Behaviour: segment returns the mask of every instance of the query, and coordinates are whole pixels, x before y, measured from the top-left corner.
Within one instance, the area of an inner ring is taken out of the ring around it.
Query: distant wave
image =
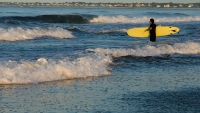
[[[154,16],[167,16],[165,15],[170,16],[181,16],[181,17],[185,16],[189,16],[189,15],[182,13],[175,13],[169,12],[171,13],[166,13],[152,12],[147,12],[143,13],[143,15]]]
[[[53,27],[45,28],[38,28],[26,29],[19,27],[17,28],[12,28],[6,29],[0,28],[0,41],[11,41],[28,40],[33,39],[41,37],[50,36],[48,37],[61,38],[74,38],[74,37],[71,32],[62,28]]]
[[[36,22],[34,21],[38,22],[51,23],[89,23],[89,19],[94,17],[96,16],[90,15],[41,15],[39,16],[24,16],[26,17],[21,16],[17,16],[3,17],[0,18],[0,21],[3,21],[5,23],[16,24],[20,22],[18,21],[32,22]]]
[[[140,47],[133,49],[123,49],[125,48],[117,49],[104,49],[100,48],[94,49],[88,49],[88,51],[92,51],[98,53],[104,54],[106,55],[110,55],[114,57],[131,56],[147,57],[148,56],[157,56],[165,54],[200,54],[200,44],[198,43],[192,42],[188,42],[186,43],[175,43],[174,45],[162,44],[155,46],[149,45],[143,46],[145,47]]]
[[[77,24],[94,23],[145,23],[149,21],[149,18],[153,18],[151,17],[146,16],[142,17],[127,17],[122,15],[114,16],[100,16],[92,15],[80,14],[76,14],[72,15],[48,15],[32,16],[28,16],[22,17],[24,16],[18,16],[2,17],[0,18],[0,22],[6,23],[9,24],[19,24],[22,22],[34,22],[51,23],[73,23]],[[188,16],[180,17],[182,16],[178,16],[176,17],[165,17],[155,18],[155,21],[158,22],[185,22],[200,21],[200,16]],[[179,13],[178,15],[180,15]]]
[[[101,16],[94,18],[91,20],[89,21],[92,23],[147,23],[151,17],[128,17],[120,15],[118,16]],[[200,21],[200,16],[196,16],[192,17],[193,16],[189,16],[187,17],[167,17],[155,18],[155,21],[158,22],[185,22]]]
[[[73,60],[66,59],[58,60],[53,60],[42,58],[38,59],[36,62],[28,61],[18,62],[14,61],[10,61],[2,63],[1,61],[0,65],[0,84],[18,84],[37,83],[42,82],[59,80],[70,79],[85,78],[85,77],[109,75],[111,74],[108,65],[113,62],[112,61],[110,57],[105,55],[95,54],[91,54],[93,55],[90,55]]]

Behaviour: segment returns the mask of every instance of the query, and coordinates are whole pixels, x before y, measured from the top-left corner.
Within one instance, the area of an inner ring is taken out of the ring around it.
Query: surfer
[[[156,24],[154,24],[154,19],[150,19],[149,23],[150,21],[150,27],[145,31],[150,31],[150,41],[152,42],[156,42]]]

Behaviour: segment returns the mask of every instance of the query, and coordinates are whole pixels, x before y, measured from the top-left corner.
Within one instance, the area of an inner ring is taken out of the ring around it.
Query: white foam
[[[147,23],[151,17],[128,17],[120,15],[118,16],[100,16],[96,18],[94,18],[91,20],[89,21],[92,23]],[[155,18],[155,22],[183,22],[196,21],[200,21],[200,16],[193,16],[195,17],[189,16],[191,17],[169,17]]]
[[[10,41],[27,40],[34,39],[36,38],[48,36],[50,37],[61,38],[74,38],[74,37],[70,31],[69,33],[69,31],[62,28],[57,27],[41,28],[25,29],[24,29],[20,27],[16,28],[12,28],[6,29],[0,28],[0,40],[3,41]]]
[[[83,78],[91,76],[95,76],[110,75],[110,70],[108,66],[112,61],[110,57],[105,55],[95,54],[91,55],[90,55],[73,60],[65,59],[56,61],[54,60],[49,60],[42,58],[38,59],[36,62],[24,61],[20,63],[15,61],[11,61],[4,63],[0,63],[0,84],[18,84],[35,83],[47,81],[61,80],[66,79]]]
[[[188,42],[186,43],[175,43],[174,45],[170,45],[164,44],[155,46],[147,45],[143,47],[139,47],[135,49],[123,49],[125,48],[117,49],[104,49],[100,48],[94,49],[88,49],[88,51],[94,51],[94,52],[103,54],[110,55],[114,57],[129,56],[129,55],[134,56],[139,56],[143,57],[150,56],[158,56],[164,54],[200,54],[200,44],[198,43],[192,42]]]
[[[116,30],[105,30],[98,32],[101,33],[108,33],[121,32],[127,32],[127,29],[120,29]]]

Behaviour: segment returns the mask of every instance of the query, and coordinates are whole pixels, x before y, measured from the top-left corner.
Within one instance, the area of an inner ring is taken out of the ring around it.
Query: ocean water
[[[141,113],[145,112],[152,113],[176,113],[181,112],[196,113],[200,111],[200,18],[200,9],[167,9],[145,8],[85,8],[63,7],[33,7],[1,6],[0,9],[0,112],[72,112],[107,113]],[[126,31],[131,28],[149,26],[148,22],[150,18],[154,18],[157,25],[176,26],[181,29],[180,34],[157,38],[157,42],[153,43],[149,42],[149,39],[140,39],[127,36]]]

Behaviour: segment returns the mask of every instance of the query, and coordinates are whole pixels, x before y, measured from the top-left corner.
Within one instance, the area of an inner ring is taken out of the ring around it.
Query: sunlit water
[[[0,102],[0,112],[77,112],[106,113],[161,112],[198,112],[200,103],[199,87],[200,75],[200,13],[200,9],[147,9],[143,8],[139,9],[109,8],[77,8],[55,7],[10,7],[2,6],[0,9]],[[148,39],[138,39],[127,36],[126,32],[129,28],[138,27],[149,26],[148,22],[150,18],[155,18],[157,25],[177,26],[181,29],[180,33],[175,35],[157,38],[157,42],[152,44]]]

